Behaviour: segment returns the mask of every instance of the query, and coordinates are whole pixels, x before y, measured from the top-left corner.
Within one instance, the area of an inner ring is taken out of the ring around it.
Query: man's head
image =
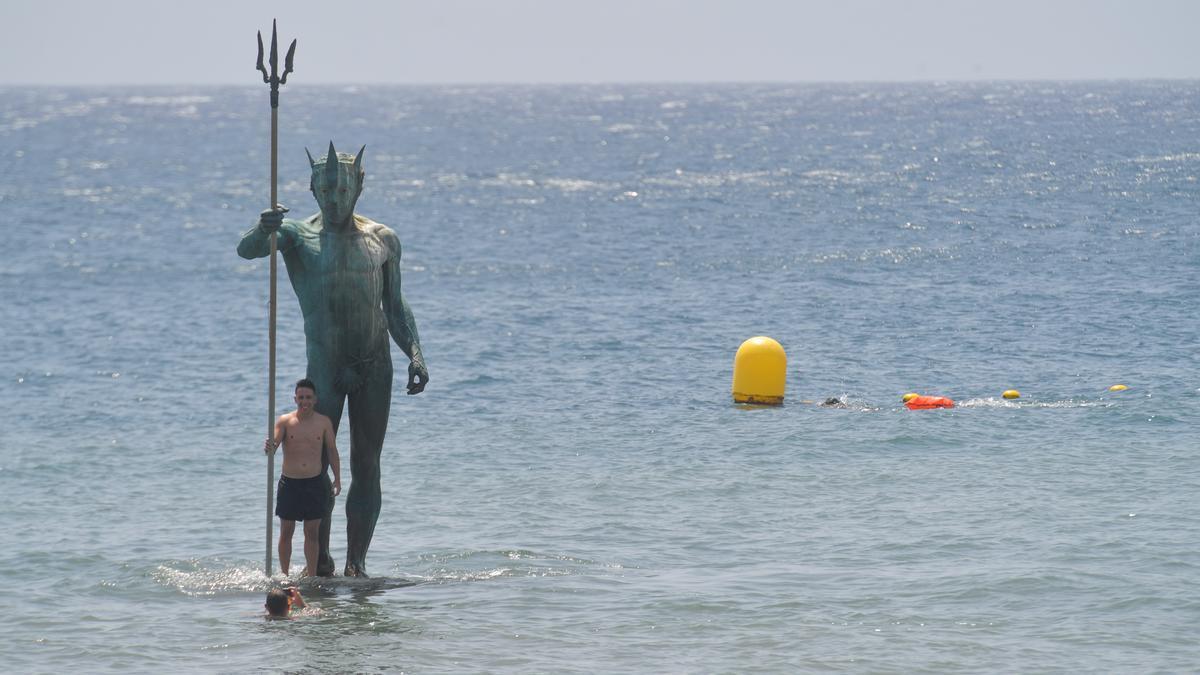
[[[311,410],[315,405],[317,399],[315,384],[309,379],[305,378],[297,381],[295,386],[294,395],[294,400],[299,410]]]
[[[289,595],[283,588],[274,588],[267,592],[265,607],[269,615],[273,617],[284,617],[288,616],[290,608],[290,600]]]
[[[325,158],[314,159],[306,148],[312,172],[310,183],[310,188],[320,208],[324,226],[334,228],[350,226],[353,222],[354,207],[361,192],[365,172],[362,167],[362,160],[365,144],[357,156],[336,152],[331,141]]]

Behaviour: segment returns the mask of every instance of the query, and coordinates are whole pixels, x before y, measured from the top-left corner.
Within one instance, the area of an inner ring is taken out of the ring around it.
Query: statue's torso
[[[305,221],[285,221],[285,226],[295,234],[295,245],[284,252],[284,259],[304,317],[305,331],[310,350],[315,347],[337,360],[371,358],[378,349],[388,349],[387,321],[381,306],[384,284],[384,266],[391,253],[375,228],[356,228],[343,233],[323,229],[320,225]]]

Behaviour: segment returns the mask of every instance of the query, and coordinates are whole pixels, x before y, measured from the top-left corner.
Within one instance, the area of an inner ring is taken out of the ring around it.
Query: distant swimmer
[[[278,552],[281,569],[286,576],[289,572],[295,521],[303,521],[306,566],[302,575],[311,577],[317,569],[320,527],[331,497],[326,489],[325,454],[333,471],[332,496],[340,495],[340,459],[335,440],[336,435],[329,418],[315,411],[317,398],[315,385],[311,380],[302,379],[295,384],[296,411],[280,416],[275,424],[274,437],[266,440],[263,451],[273,453],[282,443],[284,456],[281,476],[278,482],[275,514],[281,519]]]
[[[845,408],[849,406],[847,404],[836,397],[831,397],[823,401],[820,405],[824,407],[828,407]]]
[[[267,592],[265,606],[268,619],[283,619],[290,618],[292,611],[305,609],[306,604],[298,589],[294,587],[287,588],[274,588]]]
[[[902,399],[906,407],[912,410],[925,409],[954,408],[954,401],[946,397],[921,395],[914,393],[907,393]]]

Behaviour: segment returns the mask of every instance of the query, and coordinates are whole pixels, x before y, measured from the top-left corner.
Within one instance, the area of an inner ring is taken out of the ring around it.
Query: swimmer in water
[[[294,587],[287,588],[273,588],[267,593],[265,605],[268,619],[286,619],[290,617],[292,611],[305,609],[306,605],[298,589]]]

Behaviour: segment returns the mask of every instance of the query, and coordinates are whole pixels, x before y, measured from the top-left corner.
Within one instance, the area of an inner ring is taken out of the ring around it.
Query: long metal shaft
[[[270,174],[271,193],[269,209],[275,209],[278,201],[277,189],[278,87],[286,83],[288,74],[293,70],[293,59],[297,41],[293,40],[287,52],[282,76],[278,71],[278,46],[276,25],[273,19],[269,62],[271,67],[269,73],[264,64],[265,53],[261,31],[258,35],[258,47],[257,70],[261,71],[264,83],[270,85],[271,121]],[[276,366],[277,247],[277,233],[273,231],[270,235],[270,277],[268,327],[269,338],[268,437],[274,442]],[[265,570],[267,577],[272,576],[272,555],[274,508],[274,449],[268,453],[267,470],[267,496]]]
[[[276,308],[277,286],[277,234],[273,232],[270,236],[270,279],[269,302],[269,341],[268,430],[268,437],[274,440],[276,367]],[[268,454],[267,471],[267,496],[265,570],[268,577],[272,575],[272,559],[274,495],[274,452]],[[271,209],[277,204],[277,136],[278,120],[277,107],[271,107]]]

